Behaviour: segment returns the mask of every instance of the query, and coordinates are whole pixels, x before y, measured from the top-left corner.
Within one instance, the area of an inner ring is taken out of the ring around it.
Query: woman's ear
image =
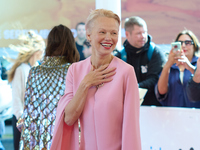
[[[86,31],[86,37],[89,42],[91,42],[91,35],[87,29]]]
[[[86,36],[88,41],[91,43],[91,39],[90,35],[88,35]]]

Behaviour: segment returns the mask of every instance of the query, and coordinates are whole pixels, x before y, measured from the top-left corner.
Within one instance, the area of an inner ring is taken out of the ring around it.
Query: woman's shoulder
[[[117,68],[117,73],[121,76],[127,77],[131,76],[135,76],[135,74],[134,67],[120,59],[116,57],[114,59],[114,66],[112,66]]]
[[[21,63],[16,69],[16,72],[20,71],[29,70],[30,70],[30,66],[29,65],[25,63]]]
[[[194,66],[196,64],[199,57],[195,56],[193,56],[191,64],[192,63]]]
[[[29,67],[30,69],[30,66],[26,63],[22,63],[17,67],[20,68],[24,68]]]
[[[131,65],[127,63],[119,58],[115,56],[114,55],[114,60],[117,65],[118,68],[119,66],[120,70],[125,70],[123,71],[127,70],[130,70],[131,68],[131,70],[135,68]]]
[[[30,70],[31,73],[42,72],[51,72],[49,71],[60,72],[67,71],[71,64],[72,63],[63,63],[63,64],[52,66],[54,65],[49,65],[51,66],[41,64],[37,66],[32,67]]]
[[[90,57],[83,60],[76,62],[72,63],[70,67],[77,68],[84,68],[92,63],[90,63],[90,58]]]

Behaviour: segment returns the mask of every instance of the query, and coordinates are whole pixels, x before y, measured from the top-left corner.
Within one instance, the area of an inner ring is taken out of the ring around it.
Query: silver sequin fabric
[[[64,96],[65,84],[65,80],[68,68],[71,64],[67,63],[65,57],[58,57],[45,57],[41,65],[31,68],[28,78],[25,95],[24,112],[22,117],[24,122],[23,127],[21,134],[20,145],[20,150],[48,150],[50,149],[53,133],[55,122],[57,104],[63,94]]]

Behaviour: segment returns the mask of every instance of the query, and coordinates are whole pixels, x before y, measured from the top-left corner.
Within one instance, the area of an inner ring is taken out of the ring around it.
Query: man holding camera
[[[124,24],[125,29],[126,39],[123,45],[124,47],[125,48],[120,51],[121,55],[121,59],[122,59],[134,67],[138,83],[139,88],[144,88],[148,89],[147,93],[144,98],[142,105],[154,105],[159,106],[161,105],[157,100],[155,96],[154,89],[154,87],[158,80],[159,76],[160,73],[165,62],[165,57],[163,52],[152,42],[151,41],[151,37],[147,32],[147,26],[145,21],[141,18],[137,16],[132,16],[134,17],[127,18],[125,21],[125,26]]]

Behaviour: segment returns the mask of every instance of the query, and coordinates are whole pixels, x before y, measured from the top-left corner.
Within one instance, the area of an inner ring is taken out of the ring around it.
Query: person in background
[[[5,150],[4,146],[2,144],[0,139],[0,150]]]
[[[6,71],[7,73],[6,66],[5,68],[2,62],[1,63],[1,79],[3,80],[7,80],[7,74]]]
[[[118,15],[109,10],[101,9],[97,9],[90,12],[86,22],[86,32],[87,38],[91,45],[92,49],[92,55],[85,60],[72,64],[69,68],[66,79],[65,95],[60,99],[57,110],[56,121],[51,148],[51,150],[66,150],[64,149],[73,150],[107,150],[111,149],[116,150],[141,150],[141,144],[139,120],[139,113],[140,105],[138,85],[133,67],[111,54],[115,48],[118,41],[120,19]],[[81,133],[79,141],[79,128],[78,123],[80,120],[80,127]]]
[[[200,56],[197,61],[197,65],[193,78],[192,76],[187,84],[186,89],[186,90],[188,98],[190,101],[195,102],[200,101],[200,92],[199,94],[200,88]]]
[[[53,27],[48,36],[47,41],[47,46],[45,51],[45,55],[41,65],[31,68],[29,73],[25,95],[25,102],[24,113],[22,119],[23,124],[20,143],[20,150],[25,149],[43,149],[48,150],[50,149],[53,133],[55,122],[56,112],[57,108],[57,104],[60,98],[64,94],[65,86],[65,80],[68,68],[72,63],[79,61],[79,54],[77,49],[75,45],[75,40],[71,31],[69,28],[61,24],[60,25]]]
[[[141,18],[137,16],[132,16],[134,17],[127,18],[124,25],[125,29],[126,39],[123,45],[124,49],[120,50],[121,55],[121,59],[125,61],[129,64],[133,66],[135,70],[139,88],[143,88],[148,89],[147,93],[144,98],[142,105],[154,105],[159,106],[161,105],[157,100],[154,93],[154,87],[158,80],[160,72],[161,72],[164,64],[166,60],[165,56],[161,49],[157,46],[151,41],[152,39],[150,35],[148,35],[146,22]]]
[[[84,22],[79,22],[76,26],[77,35],[76,40],[76,46],[79,52],[80,56],[80,61],[85,59],[83,52],[84,47],[83,49],[83,43],[86,39],[86,35],[85,24]]]
[[[87,40],[86,39],[83,43],[83,48],[84,46],[83,51],[84,57],[87,58],[90,56],[91,56],[92,52],[92,48],[89,41]]]
[[[28,33],[23,35],[19,36],[19,40],[21,40],[21,44],[16,46],[14,45],[10,45],[11,49],[19,52],[17,57],[14,61],[14,63],[10,70],[8,70],[8,82],[11,83],[12,91],[12,101],[13,117],[12,121],[13,127],[14,149],[16,150],[20,149],[19,148],[20,133],[16,126],[16,124],[19,118],[23,113],[25,92],[27,79],[29,72],[29,71],[33,66],[38,65],[37,61],[41,59],[45,48],[45,43],[43,39],[40,35],[35,34],[34,31],[29,31]]]
[[[5,125],[4,120],[1,120],[1,114],[0,116],[0,140],[2,137],[3,133],[4,135],[5,129]],[[5,149],[2,143],[1,144],[1,140],[0,141],[0,150],[5,150]],[[1,77],[2,71],[1,72],[2,68],[1,63],[0,62],[0,75]],[[3,105],[1,103],[2,99],[0,99],[0,105]],[[0,83],[0,85],[2,80],[0,77]],[[0,114],[2,110],[1,109],[0,107]],[[0,94],[0,98],[3,98],[1,96]],[[1,90],[0,93],[1,95]]]
[[[158,100],[163,106],[184,107],[190,107],[200,108],[200,102],[194,103],[190,102],[186,93],[186,87],[191,76],[194,72],[198,57],[194,55],[197,53],[199,49],[198,47],[199,43],[197,38],[192,31],[188,30],[182,30],[177,36],[175,40],[177,42],[181,42],[181,50],[175,52],[173,47],[169,53],[168,60],[164,66],[157,84],[155,87],[155,93]]]

